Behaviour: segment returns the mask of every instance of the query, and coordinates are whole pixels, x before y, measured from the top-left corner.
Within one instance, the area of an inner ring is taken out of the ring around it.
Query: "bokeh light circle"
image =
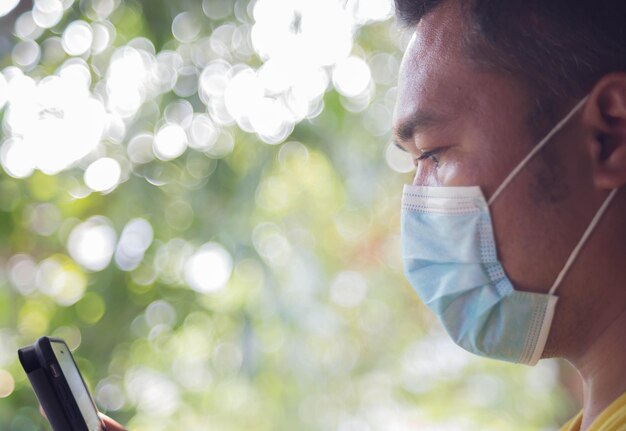
[[[121,176],[121,167],[118,161],[114,159],[106,157],[103,157],[90,164],[85,171],[84,176],[85,183],[92,191],[103,192],[109,191],[115,188],[120,180]]]
[[[10,373],[4,369],[0,369],[0,398],[5,398],[11,395],[15,388],[15,381]]]
[[[190,287],[194,290],[201,293],[209,293],[218,291],[224,288],[231,275],[233,264],[231,256],[221,245],[211,242],[204,245],[189,258],[185,265],[184,272],[185,280]]]
[[[161,127],[156,134],[153,142],[155,155],[160,159],[165,161],[175,159],[184,153],[187,147],[188,143],[186,132],[179,124],[169,123]]]
[[[115,249],[116,233],[108,219],[102,216],[95,216],[76,226],[71,232],[68,238],[67,245],[68,250],[72,258],[78,263],[87,269],[93,271],[100,271],[107,267],[111,260]]]
[[[349,97],[356,97],[363,93],[369,86],[371,79],[371,73],[369,67],[365,61],[358,57],[351,56],[337,63],[333,72],[333,82],[337,90],[343,95]]]
[[[83,54],[89,50],[92,44],[94,35],[93,34],[93,30],[89,24],[82,20],[78,20],[69,24],[64,31],[62,38],[63,47],[67,54],[73,56],[78,56]]]
[[[0,4],[0,17],[4,16],[11,12],[18,4],[21,0],[3,0]]]

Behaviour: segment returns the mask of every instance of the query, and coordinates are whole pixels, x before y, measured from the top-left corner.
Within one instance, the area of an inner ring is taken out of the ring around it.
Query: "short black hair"
[[[480,62],[514,74],[531,84],[537,92],[537,97],[555,101],[567,98],[582,98],[601,77],[611,72],[626,71],[626,0],[448,0],[459,2],[467,14],[468,39],[472,58]],[[395,0],[397,18],[404,27],[413,27],[427,14],[443,4],[447,0]]]

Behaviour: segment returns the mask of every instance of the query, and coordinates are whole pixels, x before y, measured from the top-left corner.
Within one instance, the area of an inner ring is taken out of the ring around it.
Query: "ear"
[[[606,75],[598,81],[592,90],[583,111],[583,120],[591,130],[592,137],[591,152],[593,160],[594,178],[595,185],[602,189],[612,189],[619,188],[626,183],[626,72],[616,72]]]

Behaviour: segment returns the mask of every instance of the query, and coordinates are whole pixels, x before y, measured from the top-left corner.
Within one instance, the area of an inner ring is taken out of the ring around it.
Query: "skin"
[[[99,415],[102,420],[105,424],[106,428],[106,431],[125,431],[124,427],[116,421],[101,413],[99,413]],[[45,413],[41,407],[40,405],[40,412],[42,416],[46,417]]]
[[[125,431],[124,427],[120,424],[107,416],[103,414],[100,414],[100,415],[106,426],[106,431]]]
[[[530,127],[534,94],[522,80],[504,72],[478,68],[464,44],[464,23],[467,19],[455,0],[450,0],[426,15],[419,23],[404,56],[400,72],[394,126],[397,143],[416,158],[414,184],[432,186],[459,186],[480,185],[487,199],[514,168],[555,124],[575,106],[579,99],[562,100],[555,119],[540,119],[538,126]],[[626,182],[626,73],[616,72],[602,77],[589,90],[589,98],[580,110],[537,156],[533,158],[490,207],[499,257],[515,288],[522,291],[547,293],[570,254],[611,189],[622,187]],[[559,301],[543,357],[564,357],[578,370],[584,385],[583,423],[581,430],[586,430],[597,416],[614,400],[626,391],[626,344],[622,341],[626,322],[626,267],[623,262],[626,251],[626,191],[620,190],[557,291]],[[423,158],[432,150],[440,151],[432,158]]]

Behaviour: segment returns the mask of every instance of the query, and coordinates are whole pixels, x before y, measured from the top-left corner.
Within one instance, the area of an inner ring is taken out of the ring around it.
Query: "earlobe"
[[[592,153],[594,168],[594,182],[598,188],[607,189],[619,188],[626,184],[626,73],[618,72],[606,75],[598,81],[590,94],[588,102],[583,114],[587,123],[591,127],[593,135]]]

